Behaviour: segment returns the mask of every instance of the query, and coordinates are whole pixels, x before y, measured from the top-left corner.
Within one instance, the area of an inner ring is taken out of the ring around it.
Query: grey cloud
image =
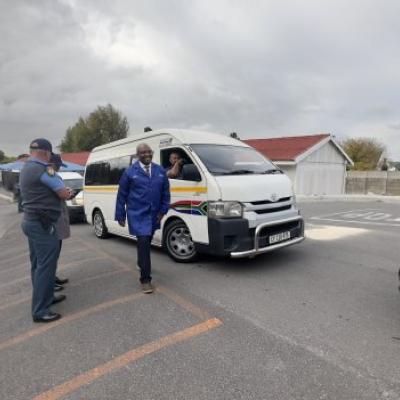
[[[46,135],[58,145],[67,127],[99,105],[111,103],[127,115],[133,131],[141,131],[143,126],[199,127],[228,133],[235,130],[243,137],[254,137],[329,132],[342,136],[377,136],[388,144],[393,155],[400,157],[400,140],[393,132],[393,121],[397,121],[400,101],[400,63],[398,49],[400,2],[394,1],[362,0],[326,2],[314,0],[305,2],[281,1],[168,1],[88,0],[84,2],[68,0],[62,1],[43,0],[39,2],[21,1],[0,4],[0,136],[0,147],[8,152],[20,152],[32,136]]]

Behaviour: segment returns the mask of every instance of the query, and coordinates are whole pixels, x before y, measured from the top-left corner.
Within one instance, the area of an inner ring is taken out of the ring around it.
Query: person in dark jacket
[[[129,233],[137,237],[137,262],[141,273],[140,280],[143,293],[152,293],[153,291],[151,272],[151,264],[150,251],[152,238],[156,229],[160,229],[160,224],[163,217],[168,211],[170,202],[169,182],[164,169],[157,164],[152,163],[153,151],[147,144],[143,143],[137,146],[138,161],[136,162],[124,172],[120,180],[116,204],[115,220],[123,227],[128,220]]]
[[[59,254],[58,259],[60,256],[62,245],[62,241],[70,237],[70,222],[68,208],[65,200],[61,200],[61,213],[55,225],[56,230],[59,240]],[[60,154],[52,154],[50,162],[54,169],[58,178],[62,180],[61,176],[58,173],[61,167],[66,167],[66,164],[63,163]],[[56,275],[55,282],[54,291],[60,291],[64,289],[63,285],[69,282],[69,278],[61,278]]]

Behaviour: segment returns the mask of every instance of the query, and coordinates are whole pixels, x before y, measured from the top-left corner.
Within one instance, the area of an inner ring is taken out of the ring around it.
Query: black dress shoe
[[[37,317],[33,316],[33,321],[36,322],[47,323],[55,321],[61,318],[61,315],[57,313],[51,312],[48,313],[40,317]]]
[[[64,287],[62,285],[56,284],[54,286],[54,292],[58,292],[64,290]]]
[[[65,300],[66,299],[66,295],[56,295],[58,296],[54,296],[54,298],[52,302],[52,304],[60,303],[61,302]]]
[[[56,284],[61,285],[65,284],[69,282],[69,279],[67,278],[62,279],[56,276],[55,281]]]

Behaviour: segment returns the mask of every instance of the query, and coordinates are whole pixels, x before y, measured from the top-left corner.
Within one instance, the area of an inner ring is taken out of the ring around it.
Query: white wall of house
[[[281,165],[277,164],[283,171],[291,180],[293,184],[294,185],[295,185],[296,175],[296,165]]]
[[[296,189],[297,193],[307,195],[326,195],[343,194],[345,187],[346,165],[346,160],[343,155],[332,142],[328,142],[309,155],[297,165],[296,174]]]
[[[295,166],[291,166],[279,165],[293,182],[296,194],[305,195],[332,195],[343,194],[345,189],[346,165],[346,160],[343,155],[332,142],[328,142],[310,154],[306,158],[302,160]]]

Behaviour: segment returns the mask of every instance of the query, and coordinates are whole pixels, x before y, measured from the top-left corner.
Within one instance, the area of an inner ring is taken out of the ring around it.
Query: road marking
[[[8,308],[14,306],[24,303],[30,300],[31,298],[31,296],[26,296],[28,297],[25,297],[16,301],[8,303],[5,304],[0,306],[0,311]]]
[[[100,249],[94,245],[86,242],[83,244],[90,250],[94,251],[98,253],[103,254],[104,258],[107,258],[114,262],[118,267],[127,272],[133,270],[130,268],[124,263],[117,258],[111,255],[103,250]]]
[[[344,211],[337,213],[333,213],[320,216],[315,216],[310,218],[310,220],[326,221],[333,222],[342,222],[357,223],[366,225],[377,226],[387,226],[400,227],[400,217],[393,215],[389,213],[382,212],[382,210],[376,209],[362,209],[360,210],[356,210]],[[393,224],[393,222],[398,222],[397,224]]]
[[[212,330],[222,325],[222,321],[216,318],[212,318],[203,322],[185,329],[166,336],[141,346],[126,353],[73,378],[70,380],[47,391],[33,398],[33,400],[56,400],[78,389],[91,383],[105,375],[110,373],[144,357],[158,351]]]
[[[1,260],[1,264],[10,264],[8,263],[12,262],[21,257],[25,257],[29,255],[29,253],[30,252],[26,251],[25,252],[15,255],[8,259],[3,259]]]
[[[0,274],[5,272],[9,272],[13,270],[16,271],[23,270],[24,267],[24,271],[29,265],[30,267],[30,261],[28,258],[25,262],[20,264],[9,267],[4,269],[0,269]],[[74,253],[82,251],[87,250],[87,248],[69,249],[66,248],[65,251],[63,248],[63,253],[62,258],[65,258],[65,253],[67,253],[67,254],[73,250],[75,252]],[[28,255],[30,253],[24,253],[24,255]],[[0,262],[2,265],[3,263],[4,262]]]
[[[35,336],[53,329],[57,327],[65,324],[82,318],[88,315],[96,313],[105,310],[114,306],[136,300],[144,296],[142,292],[129,295],[125,296],[109,301],[101,303],[83,310],[64,317],[63,318],[48,324],[43,325],[37,328],[32,329],[22,334],[9,339],[1,343],[0,344],[0,351],[12,346],[23,342]]]
[[[202,320],[211,318],[208,312],[188,301],[181,296],[169,289],[165,287],[161,286],[156,286],[156,290],[163,294],[179,305],[187,311],[194,315]]]
[[[346,213],[367,212],[365,211],[374,211],[374,209],[355,209],[357,210],[342,211],[334,213],[325,214],[317,216],[311,217],[311,219],[317,219],[334,216],[339,215]]]
[[[366,229],[346,227],[340,226],[314,226],[314,227],[310,229],[306,229],[306,237],[313,240],[326,241],[341,239],[347,238],[347,237],[360,235],[370,232]]]
[[[70,284],[69,283],[68,288],[73,288],[77,287],[82,286],[82,284],[95,280],[115,275],[120,274],[126,273],[126,271],[118,270],[116,271],[111,271],[96,275],[97,276],[90,277],[83,279],[79,280],[79,282],[75,284]],[[15,301],[1,305],[0,306],[0,311],[29,301],[31,300],[31,295]]]
[[[104,259],[104,257],[100,256],[102,257],[96,256],[98,257],[94,257],[77,261],[72,262],[65,264],[60,264],[59,269],[58,267],[57,271],[62,271],[69,268],[73,266],[76,266],[86,262]],[[17,283],[31,280],[31,276],[27,276],[25,277],[19,278],[11,281],[0,284],[0,288],[8,286]]]
[[[326,221],[330,222],[351,223],[361,224],[365,225],[378,226],[383,226],[400,227],[400,224],[381,223],[375,222],[370,222],[354,220],[333,219],[330,219],[326,218],[322,219],[314,217],[310,218],[313,220]]]

